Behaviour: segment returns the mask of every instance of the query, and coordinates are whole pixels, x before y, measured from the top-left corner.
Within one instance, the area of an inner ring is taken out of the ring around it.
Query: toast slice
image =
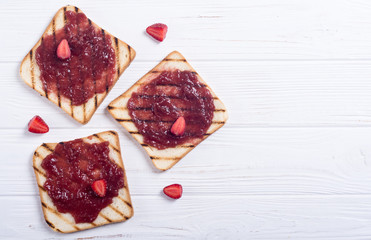
[[[201,142],[225,124],[226,120],[229,118],[225,106],[201,77],[197,73],[180,53],[176,51],[173,51],[167,56],[156,66],[140,79],[133,86],[120,96],[111,102],[108,107],[108,110],[113,117],[139,142],[148,154],[155,167],[161,170],[165,170],[169,169],[177,163],[181,159]],[[135,93],[140,86],[149,82],[165,71],[175,70],[177,69],[183,71],[188,70],[196,73],[199,81],[206,85],[206,86],[213,96],[215,108],[214,115],[211,125],[203,137],[192,142],[192,144],[187,144],[179,145],[175,147],[162,150],[156,148],[148,145],[143,142],[143,137],[138,130],[131,118],[127,107],[127,103],[134,91]]]
[[[48,99],[52,102],[57,105],[77,121],[83,124],[87,123],[91,118],[96,110],[117,81],[120,76],[129,65],[134,58],[136,53],[129,45],[115,37],[101,28],[89,19],[89,23],[101,30],[104,36],[111,38],[112,47],[115,51],[116,59],[116,72],[113,78],[113,82],[112,86],[102,93],[96,94],[91,98],[90,98],[87,103],[76,106],[72,104],[71,100],[58,94],[45,92],[40,76],[40,70],[38,64],[36,63],[35,52],[45,37],[45,36],[54,34],[58,30],[64,27],[66,23],[66,17],[65,12],[70,10],[81,14],[81,10],[74,6],[68,6],[60,8],[48,26],[40,39],[24,58],[20,67],[20,75],[24,82],[40,94]]]
[[[33,158],[33,167],[39,189],[40,198],[43,212],[46,223],[55,231],[63,233],[68,233],[92,228],[111,223],[125,221],[133,216],[133,209],[125,171],[121,156],[120,144],[117,132],[111,131],[107,131],[91,135],[90,137],[81,138],[88,143],[97,143],[107,141],[109,141],[109,156],[124,172],[124,178],[125,186],[119,190],[119,195],[113,199],[112,203],[101,211],[93,223],[82,223],[76,224],[74,219],[70,213],[60,213],[43,187],[46,180],[46,173],[41,164],[44,158],[54,151],[57,143],[45,143],[38,147],[35,152]]]

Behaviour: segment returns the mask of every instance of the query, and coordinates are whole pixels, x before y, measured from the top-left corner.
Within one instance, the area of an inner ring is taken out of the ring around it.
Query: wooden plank
[[[371,126],[371,112],[370,108],[371,98],[371,61],[287,61],[281,62],[273,61],[217,62],[204,62],[196,61],[191,63],[226,105],[230,117],[227,123],[237,126],[260,127],[296,127],[357,126]],[[2,86],[0,98],[3,112],[1,128],[23,128],[35,114],[39,114],[50,124],[52,128],[77,127],[81,126],[57,107],[28,87],[19,79],[13,77],[19,65],[12,63],[2,63],[0,67],[0,76],[2,80]],[[106,110],[106,106],[115,98],[121,94],[157,63],[155,62],[134,62],[124,74],[102,104],[86,127],[93,128],[116,125]]]
[[[327,195],[358,194],[371,194],[370,186],[371,156],[371,128],[237,128],[226,126],[207,139],[183,159],[172,169],[166,172],[160,173],[154,169],[148,157],[140,146],[129,135],[119,131],[124,164],[127,171],[129,184],[133,196],[144,195],[156,195],[162,187],[178,181],[186,187],[188,194],[199,196],[218,196],[221,192],[231,197],[236,196],[265,195],[310,195],[314,194]],[[1,130],[0,144],[7,154],[3,161],[2,170],[0,174],[0,195],[37,195],[37,189],[31,165],[33,151],[43,142],[57,142],[87,136],[93,133],[109,129],[81,129],[55,129],[43,136],[37,136],[27,133],[23,130]]]
[[[135,216],[125,223],[111,224],[98,228],[66,235],[59,234],[51,231],[42,218],[41,207],[36,196],[16,197],[0,197],[1,202],[0,209],[3,218],[0,235],[3,239],[68,239],[72,237],[78,239],[217,239],[350,239],[355,240],[368,239],[371,234],[371,196],[313,196],[309,197],[297,196],[281,196],[274,198],[263,196],[259,196],[232,198],[221,193],[217,196],[197,197],[188,196],[185,188],[185,195],[182,199],[175,201],[167,199],[160,195],[133,198],[135,212]]]
[[[177,1],[128,1],[107,0],[99,2],[81,1],[74,1],[91,19],[113,34],[127,42],[135,49],[139,50],[135,61],[146,61],[159,60],[171,50],[179,50],[192,60],[216,60],[223,61],[227,60],[258,59],[370,59],[371,53],[371,33],[367,30],[371,23],[370,15],[371,7],[368,0],[351,1],[347,0],[306,0],[302,1],[282,0],[278,3],[274,0],[254,0],[246,1],[238,0],[224,1],[207,0],[201,2],[197,0]],[[57,1],[10,1],[2,5],[0,12],[0,27],[7,35],[1,39],[1,45],[8,47],[0,56],[0,61],[10,61],[19,62],[39,38],[54,14],[64,4]],[[159,44],[143,34],[146,27],[157,22],[163,22],[169,25],[168,36],[164,43]]]

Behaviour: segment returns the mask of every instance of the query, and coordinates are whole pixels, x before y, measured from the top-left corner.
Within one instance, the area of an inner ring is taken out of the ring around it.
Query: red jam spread
[[[213,116],[213,112],[215,108],[212,95],[205,85],[199,81],[196,73],[189,71],[183,71],[175,70],[162,72],[160,75],[145,85],[141,86],[137,91],[133,93],[127,104],[131,118],[144,138],[144,143],[160,149],[164,149],[186,143],[191,143],[195,138],[200,138],[206,133],[212,122]],[[171,127],[180,115],[184,117],[186,124],[185,133],[180,136],[176,136],[171,133]]]
[[[108,142],[97,143],[89,144],[80,139],[71,141],[58,143],[53,153],[49,154],[43,161],[41,166],[46,170],[46,181],[43,186],[60,213],[71,213],[77,223],[89,223],[94,221],[102,209],[111,204],[114,197],[118,196],[118,192],[124,185],[124,171],[109,159],[109,153]],[[91,187],[93,181],[103,179],[107,182],[107,191],[104,197],[97,196]]]
[[[78,13],[71,11],[65,11],[66,23],[64,28],[60,29],[51,35],[45,36],[36,51],[36,60],[41,72],[40,76],[44,89],[48,94],[52,92],[59,96],[63,96],[71,100],[73,105],[77,106],[85,103],[97,93],[103,93],[112,86],[116,69],[115,65],[116,59],[115,52],[112,46],[112,42],[110,37],[105,37],[104,32],[92,25],[89,19],[82,13]],[[65,60],[59,59],[56,53],[58,45],[63,39],[67,39],[71,52],[71,57]]]

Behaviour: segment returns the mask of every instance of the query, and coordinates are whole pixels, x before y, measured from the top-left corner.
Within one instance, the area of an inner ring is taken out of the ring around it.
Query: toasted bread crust
[[[227,110],[221,101],[206,83],[179,52],[173,51],[167,56],[157,65],[146,74],[124,93],[110,103],[107,108],[110,113],[142,146],[148,154],[155,167],[161,170],[165,170],[169,169],[173,166],[201,142],[225,124],[228,118]],[[137,128],[131,119],[127,107],[127,102],[130,98],[132,93],[136,91],[140,86],[147,83],[158,76],[164,71],[174,70],[175,69],[192,71],[196,73],[199,81],[206,85],[206,86],[213,96],[215,108],[214,115],[212,123],[207,132],[202,138],[193,140],[193,142],[162,150],[156,148],[148,145],[143,142],[143,137],[139,132]]]
[[[122,161],[119,141],[117,133],[113,131],[108,131],[95,134],[81,139],[87,142],[92,143],[107,141],[109,141],[110,157],[124,172],[124,178],[125,186],[119,190],[119,195],[113,199],[113,203],[101,210],[96,220],[91,223],[82,223],[76,224],[71,214],[59,213],[52,201],[43,187],[46,180],[46,174],[41,165],[43,159],[55,149],[57,143],[45,143],[38,147],[35,152],[33,158],[33,166],[39,190],[40,198],[43,212],[46,223],[55,231],[63,233],[68,233],[92,228],[112,223],[125,221],[133,216],[134,213],[132,205],[124,166]]]
[[[25,57],[22,62],[20,68],[20,75],[24,82],[39,93],[41,95],[47,98],[52,102],[61,108],[73,118],[80,123],[85,124],[90,120],[96,110],[103,101],[106,96],[113,87],[121,75],[135,57],[136,53],[135,50],[125,43],[104,30],[89,19],[92,25],[104,32],[105,36],[111,38],[112,42],[112,47],[114,48],[116,56],[116,67],[117,71],[112,85],[105,93],[96,94],[91,98],[89,99],[87,103],[77,106],[73,106],[70,99],[64,97],[57,93],[48,94],[44,89],[40,76],[40,71],[35,58],[36,49],[40,46],[42,39],[47,35],[51,35],[56,31],[64,27],[66,22],[65,17],[65,12],[68,11],[82,12],[80,9],[74,6],[66,6],[59,9],[48,26],[40,39]]]

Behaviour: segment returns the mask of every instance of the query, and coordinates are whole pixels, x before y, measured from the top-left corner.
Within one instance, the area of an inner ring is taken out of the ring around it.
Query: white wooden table
[[[371,239],[371,2],[367,0],[231,0],[142,1],[134,0],[79,1],[3,0],[0,9],[0,100],[1,104],[0,139],[1,164],[0,171],[0,239],[250,239]],[[173,49],[180,51],[214,90],[228,108],[230,117],[226,125],[206,140],[169,171],[160,173],[153,168],[148,157],[136,142],[113,119],[105,109],[108,103],[127,89]],[[31,163],[33,151],[40,143],[69,140],[109,129],[119,131],[135,214],[129,221],[71,234],[54,233],[44,222]],[[38,39],[57,10],[65,4],[75,4],[100,26],[130,44],[137,52],[137,56],[87,125],[81,126],[54,105],[34,92],[23,83],[18,73],[21,60]],[[166,23],[170,28],[164,43],[156,43],[144,33],[146,27],[157,22]],[[26,129],[27,122],[36,114],[42,116],[50,126],[50,132],[44,135],[29,134]],[[180,182],[184,188],[184,196],[178,201],[167,200],[161,193],[163,186]]]

